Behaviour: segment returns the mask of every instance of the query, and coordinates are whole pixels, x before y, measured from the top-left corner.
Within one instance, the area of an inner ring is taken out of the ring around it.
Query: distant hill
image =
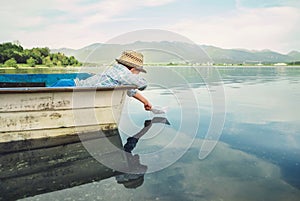
[[[68,48],[61,48],[59,49],[51,49],[52,54],[53,53],[58,53],[59,52],[63,53],[68,56],[68,55],[72,56],[76,56],[73,54],[76,54],[77,50]]]
[[[152,63],[162,64],[179,63],[185,64],[186,63],[226,63],[230,64],[251,63],[268,63],[289,62],[300,61],[300,52],[293,51],[286,55],[275,52],[270,50],[254,51],[239,49],[224,49],[212,46],[200,45],[178,42],[169,42],[165,41],[159,42],[144,42],[139,41],[129,44],[106,44],[96,43],[77,50],[66,48],[51,50],[53,52],[60,52],[65,54],[68,56],[73,56],[81,62],[86,63],[90,63],[109,64],[119,57],[122,51],[132,49],[141,51],[145,56],[145,63],[151,64]]]
[[[294,51],[291,52],[287,55],[291,58],[293,59],[291,60],[298,61],[299,61],[300,56],[300,52]]]
[[[239,49],[224,49],[211,46],[201,46],[215,62],[220,63],[235,63],[233,64],[242,63],[271,63],[286,62],[290,62],[296,60],[300,60],[300,53],[295,51],[291,53],[286,55],[275,52],[270,50],[254,51],[245,50]]]

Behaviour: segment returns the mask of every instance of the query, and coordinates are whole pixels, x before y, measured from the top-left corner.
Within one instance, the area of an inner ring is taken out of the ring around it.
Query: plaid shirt
[[[132,74],[130,70],[124,66],[120,64],[115,64],[114,66],[108,69],[104,72],[100,74],[97,74],[88,78],[84,80],[81,80],[75,79],[76,86],[94,87],[107,86],[111,86],[130,85],[135,85],[138,89],[142,90],[146,88],[147,87],[147,83],[145,79],[136,74]],[[137,90],[133,89],[127,91],[128,96],[132,97],[133,96],[137,93]]]

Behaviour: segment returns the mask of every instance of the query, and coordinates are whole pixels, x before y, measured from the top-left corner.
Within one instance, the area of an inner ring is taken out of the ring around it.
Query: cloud
[[[300,4],[298,0],[263,0],[265,1],[257,0],[236,0],[236,4],[238,7],[242,7],[259,8],[274,7],[291,6],[299,6]]]
[[[95,42],[102,42],[109,39],[112,35],[107,25],[109,23],[115,24],[115,27],[123,21],[131,21],[136,19],[128,16],[128,14],[140,8],[161,6],[173,2],[173,0],[150,0],[142,1],[134,0],[129,3],[124,0],[106,1],[90,1],[68,0],[40,1],[34,0],[23,2],[13,0],[9,3],[4,3],[1,8],[2,12],[0,22],[5,31],[0,33],[1,39],[10,40],[20,40],[25,47],[36,46],[62,47],[64,46],[78,48]],[[97,41],[97,39],[102,39],[101,41]],[[6,19],[10,19],[8,22]]]
[[[168,29],[181,33],[197,43],[203,44],[204,43],[227,48],[234,48],[263,49],[267,48],[282,52],[286,52],[291,50],[291,47],[299,50],[300,42],[294,41],[296,34],[299,35],[300,29],[298,25],[300,21],[300,9],[292,7],[281,7],[259,8],[247,8],[241,7],[232,12],[228,12],[223,14],[205,17],[200,19],[184,19],[173,25],[168,27]]]
[[[104,22],[108,22],[117,19],[122,21],[121,17],[126,17],[128,13],[133,12],[138,9],[144,7],[152,7],[161,6],[172,2],[175,0],[160,0],[162,1],[154,0],[148,0],[142,1],[136,0],[128,2],[124,0],[117,0],[111,1],[108,0],[104,1],[100,1],[99,3],[95,3],[84,7],[83,8],[80,6],[74,10],[80,11],[84,16],[82,22],[83,25],[89,26],[97,24]],[[75,8],[72,8],[72,12],[73,10]]]
[[[80,48],[94,42],[104,42],[120,34],[140,29],[164,29],[181,34],[200,44],[208,44],[228,48],[238,47],[254,49],[271,49],[284,52],[294,49],[299,50],[300,43],[298,39],[300,32],[299,23],[300,19],[299,8],[296,1],[288,0],[285,4],[282,0],[268,1],[263,4],[259,1],[241,0],[236,0],[236,8],[234,8],[234,1],[212,2],[195,2],[191,1],[187,5],[175,0],[147,0],[143,1],[133,0],[129,3],[124,0],[104,1],[88,0],[30,0],[26,1],[10,0],[1,3],[1,17],[0,22],[2,29],[0,35],[1,41],[20,40],[22,45],[26,47],[39,46],[48,46],[52,48],[66,47]],[[197,14],[197,8],[205,10]],[[229,7],[225,3],[230,3]]]

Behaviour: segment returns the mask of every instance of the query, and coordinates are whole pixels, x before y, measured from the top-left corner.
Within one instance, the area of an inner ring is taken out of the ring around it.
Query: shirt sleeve
[[[131,89],[127,91],[127,95],[130,97],[133,97],[137,92],[137,90],[135,89]]]
[[[147,81],[143,78],[135,74],[129,73],[127,74],[121,75],[120,78],[119,82],[122,84],[127,85],[134,85],[139,89],[144,90],[147,86]]]
[[[121,76],[121,80],[119,81],[123,84],[134,85],[140,90],[144,90],[147,86],[147,81],[143,78],[137,75],[133,74],[129,73],[131,74],[126,74]],[[127,91],[127,95],[130,97],[132,97],[139,91],[135,89],[131,89]]]

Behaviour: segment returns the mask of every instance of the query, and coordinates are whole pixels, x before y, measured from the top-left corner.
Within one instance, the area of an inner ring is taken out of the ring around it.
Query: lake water
[[[143,106],[135,100],[128,98],[125,104],[119,130],[123,144],[126,144],[128,137],[140,134],[131,155],[138,157],[140,162],[147,170],[141,182],[135,188],[117,182],[118,178],[113,176],[102,180],[97,180],[83,185],[30,197],[24,200],[198,200],[250,200],[299,200],[300,196],[300,116],[299,112],[300,94],[300,68],[294,67],[226,67],[211,68],[203,67],[152,67],[145,76],[149,82],[149,87],[143,93],[153,104],[166,110],[166,114],[155,115],[143,110]],[[153,120],[150,129],[141,133],[146,120]],[[170,125],[166,124],[162,119],[167,119]],[[206,154],[202,157],[203,149]]]

